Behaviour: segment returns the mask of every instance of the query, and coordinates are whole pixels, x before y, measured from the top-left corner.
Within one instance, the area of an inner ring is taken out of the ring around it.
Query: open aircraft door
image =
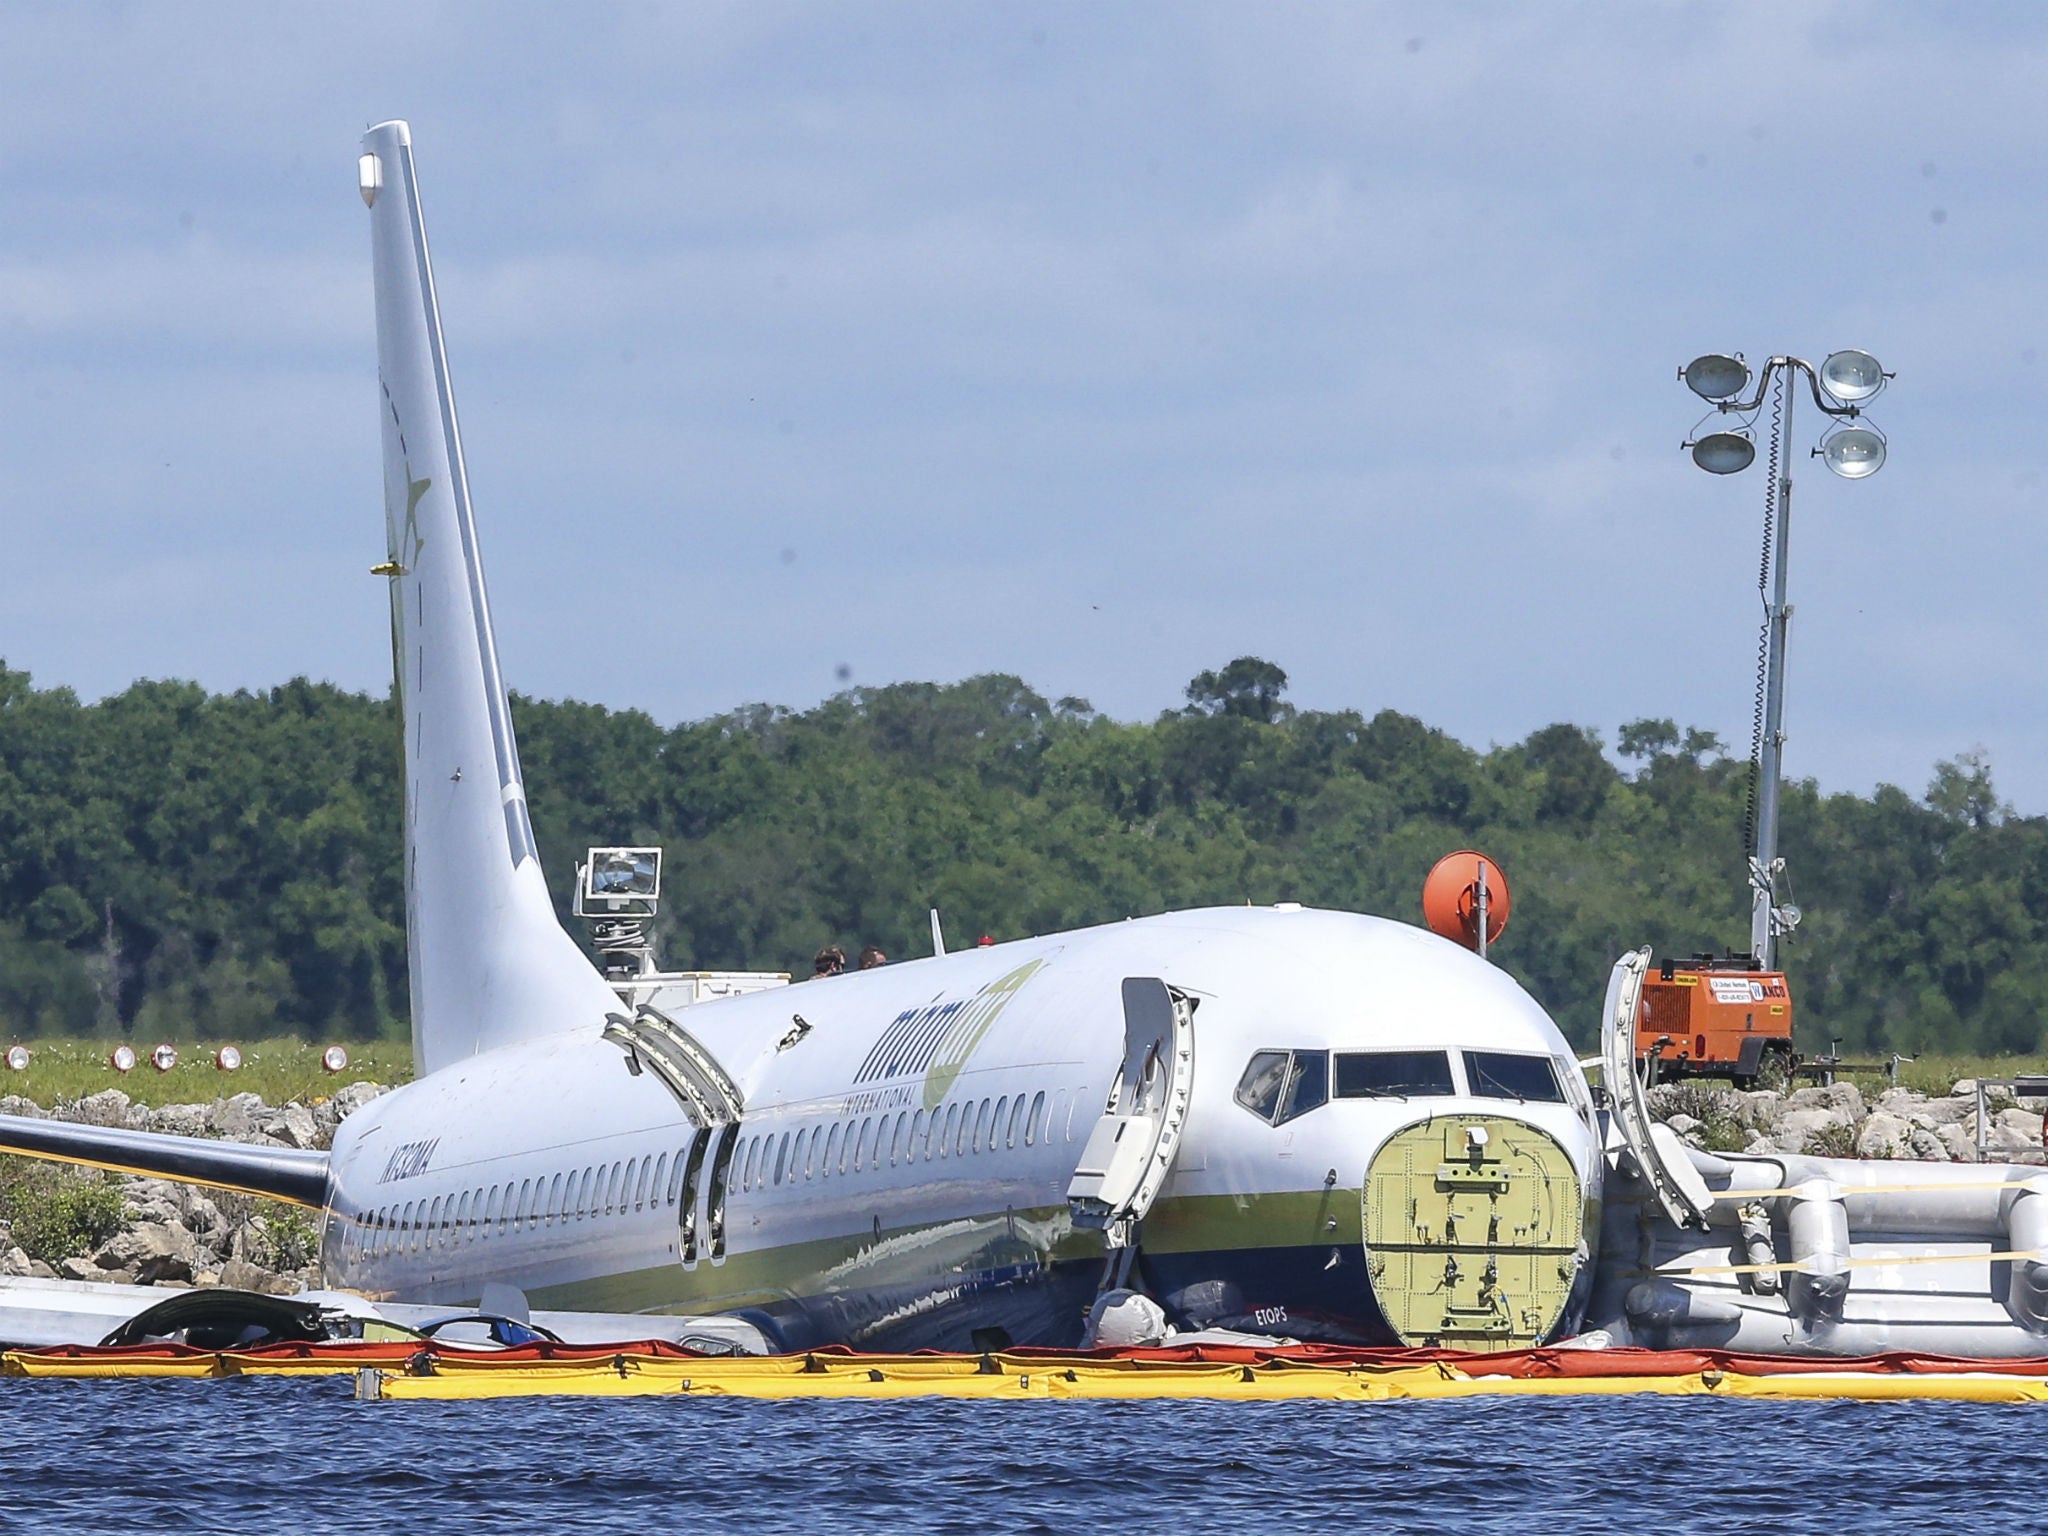
[[[1192,1089],[1194,1000],[1156,978],[1126,978],[1122,984],[1125,1031],[1124,1059],[1102,1115],[1089,1137],[1066,1195],[1076,1226],[1102,1230],[1111,1249],[1128,1247],[1169,1173],[1185,1124]]]
[[[1622,956],[1613,966],[1602,1010],[1602,1074],[1614,1129],[1621,1145],[1649,1185],[1671,1221],[1678,1226],[1705,1229],[1712,1197],[1675,1131],[1651,1119],[1641,1079],[1636,1073],[1636,1028],[1643,986],[1651,963],[1652,949],[1645,947]]]

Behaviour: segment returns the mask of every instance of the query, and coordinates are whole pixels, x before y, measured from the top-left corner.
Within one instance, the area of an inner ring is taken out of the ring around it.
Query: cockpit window
[[[1563,1103],[1565,1096],[1552,1061],[1547,1057],[1493,1052],[1465,1051],[1464,1059],[1470,1094],[1479,1097],[1515,1099],[1532,1102]]]
[[[1286,1081],[1290,1053],[1283,1051],[1262,1051],[1254,1054],[1239,1082],[1235,1095],[1236,1101],[1261,1119],[1270,1122],[1277,1107],[1280,1093]]]
[[[1281,1124],[1312,1111],[1328,1101],[1328,1053],[1324,1051],[1298,1051],[1293,1053],[1291,1070],[1279,1113],[1274,1123]]]
[[[1333,1096],[1340,1099],[1382,1097],[1449,1096],[1455,1093],[1448,1054],[1440,1051],[1339,1052],[1335,1054]]]

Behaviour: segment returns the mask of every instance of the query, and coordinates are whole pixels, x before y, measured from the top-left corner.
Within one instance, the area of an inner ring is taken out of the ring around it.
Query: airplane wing
[[[329,1156],[325,1152],[258,1145],[0,1114],[0,1151],[98,1167],[117,1172],[170,1179],[230,1189],[317,1209],[325,1205]]]

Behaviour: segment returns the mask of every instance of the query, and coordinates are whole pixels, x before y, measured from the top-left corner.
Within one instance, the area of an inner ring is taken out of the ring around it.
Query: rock
[[[2041,1145],[2044,1119],[2043,1115],[2021,1107],[2013,1107],[1999,1111],[1995,1117],[1996,1122],[2019,1133],[2036,1145]]]
[[[10,1094],[0,1098],[0,1113],[14,1116],[41,1119],[51,1118],[51,1112],[27,1098],[20,1095]]]
[[[270,1272],[244,1260],[231,1259],[220,1270],[218,1283],[225,1288],[272,1294],[289,1294],[299,1288],[295,1282],[283,1280]]]
[[[248,1142],[261,1137],[260,1120],[268,1113],[268,1108],[258,1094],[244,1091],[214,1104],[209,1118],[214,1130],[221,1138]]]
[[[343,1119],[364,1105],[390,1091],[385,1085],[367,1082],[353,1082],[342,1087],[327,1101],[333,1106],[337,1119]]]
[[[202,1104],[175,1104],[162,1106],[151,1112],[148,1128],[159,1133],[198,1137],[211,1134],[211,1106]]]
[[[10,1243],[4,1250],[0,1250],[0,1276],[16,1277],[27,1276],[33,1272],[34,1263],[22,1249]]]
[[[261,1128],[264,1135],[287,1146],[301,1149],[312,1148],[317,1140],[318,1128],[312,1114],[304,1105],[294,1101],[271,1113],[263,1122]]]
[[[56,1270],[44,1261],[36,1260],[31,1263],[29,1273],[30,1277],[44,1279],[55,1279],[60,1278]]]
[[[1701,1122],[1689,1115],[1681,1113],[1672,1116],[1665,1122],[1671,1130],[1682,1138],[1691,1138],[1701,1129]]]
[[[1909,1132],[1908,1147],[1911,1156],[1919,1160],[1936,1161],[1949,1161],[1953,1159],[1947,1145],[1935,1130],[1912,1124]]]
[[[1791,1153],[1808,1153],[1815,1156],[1811,1144],[1822,1132],[1831,1128],[1846,1127],[1851,1123],[1840,1110],[1816,1105],[1808,1107],[1790,1109],[1781,1117],[1770,1138],[1776,1150]]]
[[[1943,1145],[1949,1152],[1952,1161],[1971,1161],[1975,1156],[1974,1131],[1960,1122],[1941,1124],[1935,1133]]]
[[[1844,1123],[1852,1123],[1865,1115],[1866,1108],[1861,1091],[1851,1082],[1838,1082],[1829,1086],[1801,1088],[1790,1095],[1787,1101],[1792,1111],[1820,1108],[1836,1111]]]
[[[162,1280],[190,1280],[195,1267],[198,1246],[191,1233],[180,1226],[157,1222],[140,1222],[126,1232],[114,1236],[92,1258],[101,1269],[131,1269],[139,1283],[152,1284]]]
[[[1757,1090],[1738,1095],[1745,1108],[1745,1124],[1767,1129],[1775,1124],[1785,1111],[1787,1106],[1784,1096],[1778,1093],[1764,1090]]]
[[[1950,1097],[1974,1099],[1977,1082],[1975,1078],[1963,1078],[1956,1081],[1950,1089]]]
[[[183,1225],[197,1236],[209,1238],[221,1232],[225,1224],[225,1219],[214,1201],[197,1187],[189,1187],[183,1201],[181,1220]]]
[[[147,1126],[148,1111],[135,1105],[126,1092],[110,1087],[79,1100],[69,1118],[75,1123],[109,1127],[141,1129]]]
[[[99,1268],[88,1259],[75,1256],[61,1260],[55,1272],[57,1278],[78,1281],[98,1281],[105,1278]]]
[[[1910,1155],[1913,1128],[1909,1121],[1895,1114],[1880,1110],[1865,1118],[1858,1129],[1855,1144],[1856,1155],[1865,1158],[1895,1158]]]

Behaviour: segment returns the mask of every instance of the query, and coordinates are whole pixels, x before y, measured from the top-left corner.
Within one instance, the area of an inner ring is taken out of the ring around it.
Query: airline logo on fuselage
[[[924,1103],[927,1110],[941,1103],[973,1051],[1017,993],[1046,962],[1036,958],[979,989],[972,997],[935,1001],[925,1007],[907,1010],[893,1019],[855,1074],[855,1085],[871,1084],[924,1073]]]

